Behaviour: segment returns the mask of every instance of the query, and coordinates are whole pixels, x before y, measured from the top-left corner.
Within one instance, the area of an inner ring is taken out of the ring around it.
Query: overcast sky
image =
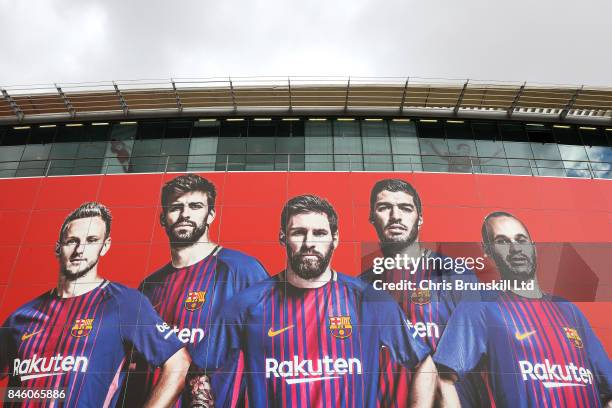
[[[502,1],[482,0],[372,1],[364,0],[340,1],[302,0],[134,1],[0,0],[0,28],[3,40],[0,49],[0,86],[20,84],[181,77],[283,75],[414,76],[597,85],[612,85],[612,0],[524,0]]]

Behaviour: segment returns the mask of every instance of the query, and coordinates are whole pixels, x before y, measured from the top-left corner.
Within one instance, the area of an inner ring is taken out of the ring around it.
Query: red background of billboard
[[[376,235],[368,220],[370,189],[376,181],[385,178],[402,178],[415,186],[422,198],[424,222],[420,237],[423,242],[479,242],[481,222],[490,211],[505,210],[518,216],[528,227],[534,240],[540,242],[612,243],[612,181],[512,176],[412,173],[279,173],[199,173],[217,186],[217,217],[211,229],[211,238],[225,246],[247,252],[260,260],[272,275],[284,268],[284,250],[278,243],[279,216],[283,205],[288,198],[307,193],[323,196],[333,204],[339,215],[340,245],[332,261],[335,269],[355,276],[362,268],[362,243],[376,243]],[[55,285],[58,273],[53,247],[65,215],[85,201],[101,201],[113,212],[112,248],[100,264],[100,271],[107,278],[134,287],[147,275],[169,261],[169,254],[166,236],[158,221],[160,187],[178,174],[79,176],[0,180],[0,317],[1,322],[17,307]],[[578,303],[608,351],[612,351],[612,328],[609,318],[612,302]],[[599,275],[599,293],[611,294],[612,274]]]

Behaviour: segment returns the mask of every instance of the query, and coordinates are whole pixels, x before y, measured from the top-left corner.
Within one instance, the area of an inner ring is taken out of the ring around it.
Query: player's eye
[[[170,205],[168,211],[173,212],[179,211],[184,207],[181,205]]]
[[[96,237],[88,237],[87,240],[88,243],[93,243],[98,242],[98,238]]]
[[[405,212],[412,212],[413,210],[413,208],[411,206],[407,205],[403,205],[399,206],[400,209],[401,210]]]
[[[502,245],[506,245],[510,243],[510,241],[506,239],[500,238],[499,239],[495,239],[494,243],[497,244]]]
[[[328,235],[328,231],[326,230],[315,230],[313,233],[314,236],[323,237]]]
[[[204,208],[204,204],[200,203],[190,203],[189,206],[190,209],[196,210]]]

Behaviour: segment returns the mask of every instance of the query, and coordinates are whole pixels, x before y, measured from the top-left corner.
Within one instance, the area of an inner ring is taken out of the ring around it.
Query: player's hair
[[[96,202],[85,202],[80,206],[69,214],[65,219],[60,230],[59,237],[59,241],[61,242],[70,222],[79,219],[96,217],[100,217],[105,223],[106,228],[105,235],[105,239],[109,237],[111,230],[112,216],[110,210],[103,204]]]
[[[372,188],[370,196],[370,220],[373,220],[374,214],[374,208],[377,196],[381,191],[400,192],[404,192],[412,197],[417,210],[417,215],[422,216],[422,204],[417,191],[410,183],[400,179],[384,179],[377,182]]]
[[[205,193],[207,196],[207,203],[209,210],[213,210],[214,208],[216,197],[216,190],[214,184],[196,174],[187,174],[176,177],[165,184],[162,189],[161,196],[161,204],[163,208],[167,207],[172,196],[185,194],[189,192],[198,191]]]
[[[484,218],[483,223],[481,229],[482,241],[487,249],[491,243],[492,237],[490,236],[490,232],[488,227],[488,223],[490,219],[501,217],[507,217],[512,218],[519,222],[527,232],[530,238],[531,236],[525,224],[522,221],[512,214],[504,211],[497,211],[489,214]]]
[[[336,234],[338,230],[338,216],[332,205],[326,200],[320,197],[313,195],[301,195],[292,198],[284,205],[281,215],[281,229],[284,233],[287,227],[287,223],[290,217],[298,214],[311,213],[316,213],[325,214],[328,219],[331,233]]]

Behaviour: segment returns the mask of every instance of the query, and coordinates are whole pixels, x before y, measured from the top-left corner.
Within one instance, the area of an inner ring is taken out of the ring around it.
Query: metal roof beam
[[[181,111],[182,113],[183,109],[180,97],[177,91],[177,88],[174,80],[172,78],[171,80],[172,88],[173,88],[175,96],[177,108],[180,113]]]
[[[520,98],[524,91],[526,84],[526,82],[524,82],[519,89],[513,100],[513,101],[510,106],[507,110],[507,118],[511,118],[517,105]]]
[[[347,84],[345,100],[344,111],[345,115],[347,113],[348,109],[349,94],[350,88],[350,82],[351,80],[349,76]]]
[[[583,89],[584,85],[581,86],[575,91],[572,96],[569,100],[568,102],[562,110],[559,115],[559,120],[564,120],[567,116],[569,112],[572,108],[576,101],[576,100],[580,93]]]
[[[230,76],[229,80],[231,97],[232,99],[232,103],[234,112],[238,111],[237,110],[237,103],[234,90],[233,84]]]
[[[55,87],[58,93],[61,97],[63,101],[65,106],[69,112],[71,118],[75,118],[76,114],[76,110],[75,109],[63,91],[61,87],[60,87],[56,84],[54,84]]]
[[[115,82],[113,80],[113,84],[115,91],[115,92],[119,100],[120,104],[125,116],[127,116],[129,112],[129,108],[119,88]]]
[[[457,115],[464,97],[467,88],[468,86],[469,80],[468,78],[464,84],[456,104],[453,110],[454,115]]]
[[[399,110],[400,114],[402,114],[404,109],[405,100],[406,100],[408,86],[410,77],[407,77],[405,83],[404,87],[400,104],[400,108]]]
[[[289,102],[289,112],[291,112],[293,111],[292,100],[292,93],[290,77],[288,77],[288,84]]]
[[[5,89],[1,89],[2,94],[4,98],[8,103],[11,108],[18,119],[20,121],[24,118],[24,114],[22,110],[19,106],[8,93]]]

